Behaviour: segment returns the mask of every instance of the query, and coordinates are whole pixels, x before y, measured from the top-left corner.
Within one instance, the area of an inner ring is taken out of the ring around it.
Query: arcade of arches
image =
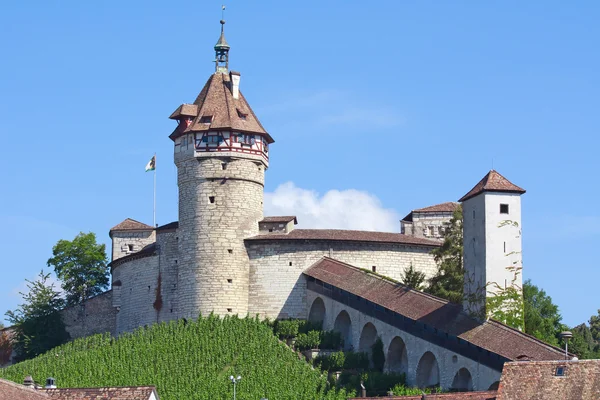
[[[371,348],[379,337],[383,341],[385,358],[385,372],[406,373],[408,384],[421,387],[441,386],[444,390],[458,390],[463,391],[486,390],[500,378],[500,372],[430,343],[385,323],[329,298],[315,294],[309,299],[310,309],[308,315],[310,321],[323,323],[323,329],[337,331],[342,335],[345,351],[363,351],[371,354]]]

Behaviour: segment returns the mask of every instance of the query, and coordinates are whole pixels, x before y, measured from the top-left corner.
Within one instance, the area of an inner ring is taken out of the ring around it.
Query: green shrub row
[[[318,349],[329,349],[336,350],[342,348],[343,344],[343,340],[339,332],[331,331],[322,331],[312,330],[306,333],[299,333],[296,338],[295,347],[299,350]]]
[[[349,370],[367,370],[369,367],[369,361],[368,354],[363,352],[344,352],[341,351],[330,354],[332,355],[324,355],[316,357],[314,361],[314,365],[319,365],[322,370],[327,371],[341,371],[342,369]]]

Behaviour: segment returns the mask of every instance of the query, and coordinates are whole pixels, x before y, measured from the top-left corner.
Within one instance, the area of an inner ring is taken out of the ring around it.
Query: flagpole
[[[153,199],[153,226],[155,229],[156,225],[156,152],[154,155],[154,179]]]

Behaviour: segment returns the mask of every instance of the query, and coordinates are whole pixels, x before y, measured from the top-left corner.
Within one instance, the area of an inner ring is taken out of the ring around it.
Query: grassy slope
[[[116,339],[100,335],[73,341],[38,357],[0,370],[0,377],[22,383],[24,376],[31,374],[37,382],[44,382],[46,377],[53,376],[60,387],[79,387],[156,385],[161,400],[200,399],[232,399],[232,383],[227,379],[231,375],[242,375],[242,380],[237,386],[238,400],[256,400],[263,397],[271,399],[344,399],[346,393],[330,391],[325,393],[326,379],[318,370],[314,370],[286,346],[275,338],[270,328],[255,319],[233,317],[222,319],[213,316],[186,323],[180,321],[167,324],[159,324],[124,335]]]

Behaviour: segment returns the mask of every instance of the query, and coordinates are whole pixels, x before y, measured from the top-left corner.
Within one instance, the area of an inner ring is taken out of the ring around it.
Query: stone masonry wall
[[[89,299],[79,304],[64,309],[60,312],[67,331],[72,339],[108,332],[115,336],[116,332],[116,310],[112,305],[112,292],[110,290]]]
[[[213,312],[219,315],[236,314],[245,315],[248,311],[249,259],[244,244],[244,239],[258,234],[258,221],[262,220],[264,172],[265,165],[248,159],[232,159],[215,155],[209,158],[184,158],[181,153],[177,158],[179,195],[178,266],[179,317],[196,318],[200,312],[204,315]]]
[[[249,314],[272,318],[307,318],[306,285],[301,273],[325,255],[355,266],[372,270],[374,265],[378,273],[400,281],[403,270],[412,264],[416,270],[424,272],[427,278],[435,274],[437,268],[429,247],[367,242],[303,241],[274,240],[257,242],[248,241],[247,246],[250,262]]]
[[[411,235],[417,237],[421,237],[433,240],[443,241],[443,231],[445,228],[445,224],[449,222],[452,217],[452,213],[419,213],[413,212],[413,218]],[[433,227],[433,235],[430,231],[430,227]]]
[[[491,385],[500,380],[501,372],[480,363],[470,358],[461,355],[406,332],[336,301],[309,290],[307,294],[307,302],[310,307],[316,298],[320,298],[324,301],[325,309],[323,328],[327,330],[333,329],[337,317],[343,310],[348,313],[351,323],[350,337],[353,349],[358,349],[361,335],[364,328],[369,322],[375,326],[378,335],[382,340],[386,357],[386,371],[389,367],[388,363],[391,358],[389,352],[390,344],[394,338],[400,337],[406,346],[407,366],[406,376],[408,385],[417,385],[417,369],[422,356],[428,351],[433,353],[438,364],[440,384],[443,389],[451,388],[455,375],[462,368],[466,368],[472,376],[473,390],[488,390]]]
[[[117,231],[112,233],[112,261],[139,251],[144,247],[154,242],[155,240],[155,231]]]

